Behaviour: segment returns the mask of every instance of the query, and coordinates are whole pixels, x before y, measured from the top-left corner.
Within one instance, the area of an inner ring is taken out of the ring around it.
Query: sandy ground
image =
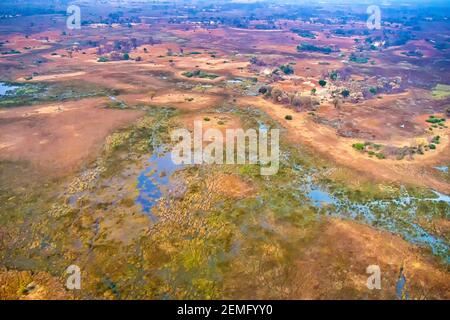
[[[59,80],[76,77],[80,77],[86,74],[86,72],[74,72],[70,73],[54,74],[47,75],[43,75],[35,76],[30,80],[26,80],[23,78],[16,79],[19,81],[22,82],[33,82],[46,81]]]
[[[154,95],[155,95],[152,99],[151,92],[144,97],[140,97],[135,100],[149,104],[164,106],[173,106],[181,109],[192,110],[198,110],[210,108],[219,102],[220,98],[216,96],[212,95],[199,93],[195,92],[191,92],[187,93],[174,91],[167,91],[169,92],[159,93],[155,92]],[[124,100],[128,100],[126,97]]]
[[[29,161],[45,173],[54,175],[65,174],[69,171],[75,169],[84,161],[95,159],[96,155],[100,149],[105,137],[113,131],[132,122],[140,116],[141,112],[135,111],[106,109],[102,107],[110,100],[103,98],[97,98],[45,105],[9,109],[5,112],[0,114],[0,159],[17,161],[22,160]]]
[[[424,257],[418,248],[408,243],[402,239],[387,232],[376,230],[365,225],[354,222],[330,218],[320,232],[321,236],[306,251],[297,265],[299,273],[296,281],[299,285],[297,294],[290,298],[301,299],[354,299],[355,295],[362,299],[396,299],[396,284],[402,267],[407,280],[405,288],[411,299],[450,299],[450,274],[435,261]],[[370,265],[379,265],[381,273],[381,290],[368,290],[366,285],[368,276],[365,269]]]

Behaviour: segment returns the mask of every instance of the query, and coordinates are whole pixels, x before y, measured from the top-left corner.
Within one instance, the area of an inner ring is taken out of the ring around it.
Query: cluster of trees
[[[399,46],[404,45],[409,41],[415,39],[414,35],[409,31],[402,31],[404,30],[399,31],[395,31],[388,29],[383,29],[384,37],[386,38],[385,45],[386,47],[395,46]]]
[[[110,53],[109,56],[109,57],[104,56],[100,56],[98,60],[98,62],[118,61],[123,60],[130,60],[130,56],[128,52],[123,53],[114,51],[115,52]],[[139,61],[142,59],[140,58],[141,59],[136,59]]]
[[[411,160],[416,155],[423,155],[427,151],[436,149],[440,142],[440,136],[436,136],[426,139],[421,139],[417,141],[413,145],[409,146],[398,147],[390,145],[385,145],[377,144],[370,142],[356,143],[351,146],[356,150],[366,153],[370,156],[375,156],[380,159],[390,158],[394,158],[398,160],[402,160],[406,157]]]
[[[116,40],[112,43],[107,42],[105,41],[102,43],[90,41],[88,43],[89,46],[93,46],[97,47],[97,55],[101,56],[102,55],[108,54],[114,51],[119,52],[123,54],[131,51],[144,44],[154,45],[155,44],[159,44],[162,42],[159,40],[155,40],[152,36],[147,39],[141,39],[133,38],[120,40]]]
[[[419,57],[419,58],[423,57],[423,53],[419,50],[415,49],[417,50],[411,50],[404,52],[401,53],[404,55],[410,57]]]
[[[122,11],[118,11],[108,14],[108,16],[104,18],[100,16],[100,22],[106,24],[112,25],[113,23],[122,24],[140,23],[141,19],[137,16],[125,16],[123,12]]]
[[[299,51],[316,52],[327,54],[329,54],[333,52],[337,52],[341,51],[337,48],[333,48],[329,46],[318,46],[308,43],[302,43],[297,46],[297,50]]]
[[[450,46],[448,43],[444,42],[437,42],[436,44],[435,42],[434,48],[441,51],[448,49]]]
[[[320,103],[313,98],[314,97],[303,95],[298,94],[300,93],[289,93],[284,91],[279,88],[268,85],[264,85],[259,89],[259,93],[263,94],[267,98],[277,103],[281,103],[293,107],[296,111],[307,110],[312,110]]]
[[[369,35],[369,31],[366,29],[361,30],[355,29],[341,29],[343,28],[339,29],[332,30],[332,34],[342,37],[349,37],[356,36]]]
[[[133,38],[122,40],[116,40],[112,43],[108,43],[100,44],[97,42],[89,42],[88,45],[97,47],[97,55],[101,57],[97,60],[100,62],[112,61],[127,60],[131,59],[129,52],[144,44],[148,44],[152,45],[157,44],[162,42],[151,37],[146,40],[141,39]],[[138,61],[142,61],[142,57],[138,57],[134,60]],[[144,52],[148,52],[148,48],[144,48]]]
[[[400,46],[404,45],[411,40],[413,40],[416,38],[411,31],[406,30],[399,30],[383,29],[383,34],[373,37],[372,36],[364,38],[364,44],[369,45],[369,49],[376,50],[380,49],[372,45],[376,42],[382,43],[382,47],[386,48],[394,46]]]
[[[311,31],[303,29],[294,28],[290,30],[292,32],[300,36],[300,37],[312,39],[316,39],[316,34]]]
[[[362,55],[358,55],[354,53],[351,53],[350,58],[349,56],[349,61],[352,62],[360,64],[364,64],[368,62],[369,60],[369,58]]]

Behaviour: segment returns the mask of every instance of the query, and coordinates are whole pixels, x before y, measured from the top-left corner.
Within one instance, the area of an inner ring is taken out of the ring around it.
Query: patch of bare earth
[[[235,175],[229,174],[225,174],[221,173],[214,176],[214,180],[219,182],[215,184],[221,190],[215,190],[219,193],[232,198],[238,198],[249,197],[255,192],[254,188],[250,183],[243,180]]]
[[[399,237],[383,231],[379,231],[359,223],[337,219],[330,219],[324,225],[318,237],[312,243],[301,255],[301,259],[297,261],[296,292],[289,298],[300,299],[396,299],[396,285],[402,268],[407,281],[403,291],[408,293],[410,299],[450,299],[450,274],[432,258],[425,258],[417,248],[409,244]],[[370,265],[379,265],[381,272],[381,290],[368,290],[367,285],[367,280],[370,274],[366,274],[366,268]]]
[[[9,109],[0,114],[0,160],[27,161],[44,173],[55,177],[75,169],[84,161],[92,160],[97,155],[106,136],[115,130],[132,122],[142,115],[140,111],[104,109],[109,100],[105,98],[95,98],[75,101]]]
[[[150,92],[146,95],[137,99],[137,101],[142,102],[149,104],[164,106],[171,106],[182,109],[191,110],[197,110],[210,108],[214,106],[219,101],[219,97],[212,95],[194,92],[189,92],[189,93],[173,91],[167,91],[169,92],[158,93],[154,93]]]

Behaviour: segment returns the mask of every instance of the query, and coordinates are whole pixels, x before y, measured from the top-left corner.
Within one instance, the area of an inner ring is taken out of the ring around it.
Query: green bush
[[[431,115],[428,117],[430,118],[425,121],[429,123],[436,124],[445,123],[446,120],[443,118],[436,118],[435,116]]]
[[[436,136],[432,138],[431,142],[434,144],[439,144],[440,142],[440,136]]]
[[[214,79],[220,76],[214,74],[206,73],[200,70],[196,70],[194,71],[187,71],[182,73],[183,76],[190,78],[194,77],[196,78],[200,78],[204,79],[205,78],[213,80]]]
[[[356,143],[352,145],[353,148],[359,151],[363,151],[365,150],[365,146],[367,146],[363,143]]]
[[[287,120],[293,120],[293,119],[292,115],[286,115],[285,118]]]
[[[331,80],[336,81],[339,77],[339,75],[337,71],[333,71],[332,73],[331,71],[330,78]]]
[[[187,71],[183,73],[182,74],[182,75],[189,78],[193,77],[193,73],[191,71]]]
[[[280,66],[280,69],[284,74],[289,75],[294,73],[294,68],[293,70],[292,66],[288,65],[284,65]]]

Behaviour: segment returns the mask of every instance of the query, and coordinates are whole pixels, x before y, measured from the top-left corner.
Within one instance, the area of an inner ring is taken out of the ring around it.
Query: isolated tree
[[[291,65],[287,64],[288,65],[284,65],[280,66],[280,69],[284,74],[289,75],[294,73],[294,70]]]
[[[325,80],[321,79],[320,81],[319,79],[319,84],[321,87],[325,87],[327,83]]]
[[[130,42],[131,40],[131,44],[134,50],[135,49],[137,48],[137,39],[135,38],[131,38]]]
[[[340,99],[337,97],[336,96],[333,100],[333,104],[335,108],[335,109],[340,110],[342,106],[342,102],[341,99]]]
[[[260,93],[267,95],[270,95],[271,93],[272,88],[271,87],[267,85],[264,85],[260,87],[259,92]]]
[[[281,90],[277,88],[273,88],[271,94],[274,101],[278,102],[281,97],[283,94],[282,90]]]
[[[296,95],[292,98],[292,106],[296,107],[299,110],[302,105],[302,101],[300,96]]]

